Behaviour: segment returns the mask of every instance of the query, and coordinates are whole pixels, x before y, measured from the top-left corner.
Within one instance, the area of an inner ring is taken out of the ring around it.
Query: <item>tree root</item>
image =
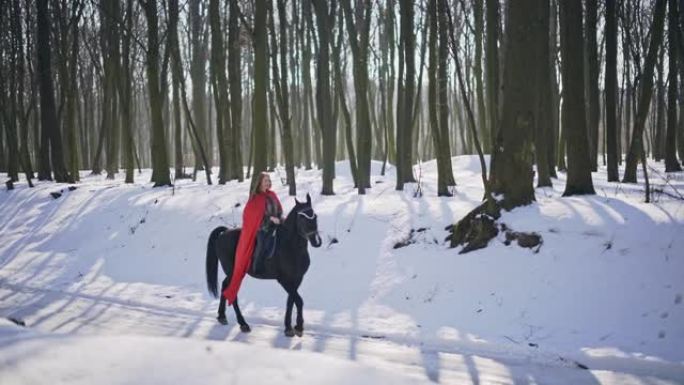
[[[474,209],[458,222],[454,225],[448,225],[445,229],[451,233],[445,240],[450,242],[450,248],[454,248],[463,244],[463,248],[458,253],[463,254],[475,250],[484,248],[488,246],[490,240],[496,237],[501,232],[505,232],[505,239],[504,244],[509,245],[516,240],[519,246],[527,248],[536,248],[535,253],[538,252],[543,242],[541,235],[533,232],[517,232],[512,230],[504,223],[497,222],[501,215],[501,206],[495,199],[488,199],[483,203]]]

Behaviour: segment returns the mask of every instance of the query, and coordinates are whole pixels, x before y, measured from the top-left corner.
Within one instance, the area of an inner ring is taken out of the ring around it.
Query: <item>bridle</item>
[[[316,238],[319,244],[321,243],[321,240],[317,230],[310,231],[303,233],[297,229],[298,234],[308,241],[310,236],[315,235]],[[316,219],[317,215],[312,211],[312,215],[309,215],[302,210],[297,212],[297,215],[300,215],[307,219],[311,221]]]

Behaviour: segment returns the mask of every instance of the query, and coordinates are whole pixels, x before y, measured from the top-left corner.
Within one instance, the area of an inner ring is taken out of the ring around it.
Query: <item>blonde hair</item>
[[[259,191],[264,178],[267,177],[270,179],[270,176],[268,172],[262,171],[257,177],[256,182],[251,192],[250,193],[250,197],[264,191]]]

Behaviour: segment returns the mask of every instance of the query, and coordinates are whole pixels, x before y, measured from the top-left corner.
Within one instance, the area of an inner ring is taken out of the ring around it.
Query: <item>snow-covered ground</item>
[[[289,339],[282,334],[286,294],[276,282],[245,279],[239,296],[242,310],[253,331],[243,335],[228,308],[229,326],[219,325],[215,319],[218,302],[205,292],[204,257],[208,233],[218,225],[239,226],[249,183],[207,186],[202,179],[177,181],[175,188],[150,188],[148,171],[136,176],[136,184],[84,174],[73,192],[64,185],[40,182],[33,190],[19,182],[15,191],[0,191],[0,316],[24,320],[26,329],[0,321],[0,384],[51,383],[145,384],[178,382],[204,385],[212,379],[234,383],[410,383],[429,382],[471,384],[684,384],[684,201],[670,197],[684,190],[684,174],[672,174],[667,181],[661,164],[652,164],[660,175],[651,172],[651,182],[665,193],[655,193],[651,204],[643,203],[643,186],[605,182],[605,168],[594,174],[596,196],[561,198],[566,178],[562,173],[552,188],[536,189],[537,203],[504,214],[502,220],[515,230],[539,232],[545,240],[539,251],[504,245],[502,235],[487,248],[462,255],[444,244],[445,228],[479,204],[483,191],[477,157],[463,156],[452,159],[457,184],[452,198],[436,198],[436,165],[431,161],[416,167],[424,196],[413,196],[418,186],[410,183],[402,193],[394,190],[394,168],[379,176],[380,163],[373,163],[372,188],[366,196],[356,195],[346,161],[337,163],[336,196],[320,196],[321,174],[316,170],[297,170],[298,198],[311,193],[325,245],[311,250],[312,264],[299,291],[305,302],[305,336]],[[272,173],[275,189],[287,210],[295,204],[280,181],[283,171]],[[62,190],[60,199],[49,195]]]

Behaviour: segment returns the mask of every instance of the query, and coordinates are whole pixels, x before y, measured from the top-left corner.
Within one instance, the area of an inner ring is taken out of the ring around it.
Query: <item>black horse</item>
[[[307,201],[303,203],[296,200],[295,206],[290,212],[282,225],[278,226],[276,230],[277,240],[274,255],[265,261],[265,269],[257,275],[250,266],[248,273],[251,277],[261,279],[276,279],[288,294],[285,318],[285,336],[303,335],[303,300],[297,291],[310,264],[310,260],[307,248],[307,240],[314,247],[320,247],[322,243],[317,228],[317,217],[312,208],[310,197],[307,193]],[[221,226],[214,229],[209,236],[206,259],[206,271],[208,290],[215,298],[219,296],[217,284],[217,267],[219,260],[226,277],[222,282],[221,293],[229,285],[234,264],[235,253],[241,229],[231,229]],[[247,332],[251,330],[242,315],[236,298],[233,306],[241,331]],[[221,295],[217,319],[222,324],[227,324],[225,312],[226,302],[225,296]],[[297,316],[295,329],[291,325],[291,320],[293,304],[297,305]]]

